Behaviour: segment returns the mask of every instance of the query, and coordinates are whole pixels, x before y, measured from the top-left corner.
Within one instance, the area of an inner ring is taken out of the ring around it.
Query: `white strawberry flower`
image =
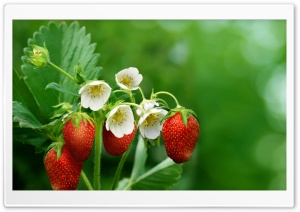
[[[131,134],[134,129],[134,118],[133,113],[129,105],[118,105],[110,111],[106,123],[106,130],[111,131],[117,138],[121,138],[125,135]]]
[[[155,106],[159,106],[159,104],[154,100],[142,100],[144,101],[140,104],[143,108],[145,112],[146,112],[151,109],[155,107]],[[140,117],[142,114],[142,110],[138,108],[136,111],[136,112]]]
[[[131,68],[124,69],[119,72],[115,75],[115,78],[117,83],[122,89],[129,90],[137,90],[143,78],[144,77],[140,74],[139,73],[138,69],[134,67],[129,67]]]
[[[139,130],[141,134],[144,138],[152,139],[156,139],[160,134],[161,128],[162,128],[160,123],[167,113],[167,111],[159,108],[152,108],[147,112],[142,115],[140,119],[138,124],[139,126]]]
[[[91,110],[96,111],[102,108],[107,101],[109,97],[111,92],[111,88],[108,84],[103,81],[93,81],[83,86],[79,91],[80,96],[81,94],[81,103],[82,107],[86,108],[90,108]]]

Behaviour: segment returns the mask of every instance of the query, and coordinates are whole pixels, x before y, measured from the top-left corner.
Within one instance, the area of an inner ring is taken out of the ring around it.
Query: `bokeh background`
[[[286,190],[286,21],[277,20],[131,20],[79,21],[79,25],[86,27],[86,32],[91,34],[91,43],[97,43],[96,52],[102,54],[98,65],[103,67],[102,78],[111,85],[115,85],[114,76],[118,71],[128,67],[137,67],[145,78],[141,85],[147,98],[154,87],[156,91],[167,91],[173,93],[182,105],[193,110],[197,113],[201,127],[200,138],[191,160],[184,164],[182,177],[172,189],[177,190]],[[13,141],[13,190],[46,190],[51,188],[43,166],[43,153],[36,154],[33,146]],[[15,69],[20,70],[22,63],[23,48],[27,46],[27,41],[40,26],[49,24],[47,20],[40,21],[16,20],[13,24],[13,64]],[[102,165],[102,182],[104,190],[110,187],[120,157],[109,156],[103,150]],[[150,148],[147,164],[149,168],[162,161],[166,156],[163,141],[160,146]],[[133,165],[134,143],[121,176],[129,176]],[[84,171],[91,180],[93,175],[92,155],[84,164]],[[84,182],[80,180],[78,189],[86,189]],[[174,107],[172,99],[165,98]],[[73,21],[64,21],[69,24]]]

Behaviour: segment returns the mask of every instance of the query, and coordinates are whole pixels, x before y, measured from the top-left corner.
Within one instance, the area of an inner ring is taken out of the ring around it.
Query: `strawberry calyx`
[[[179,105],[175,108],[170,110],[164,118],[163,120],[162,118],[162,122],[168,118],[172,117],[173,116],[177,113],[179,112],[181,115],[182,120],[185,126],[187,127],[187,122],[188,118],[192,115],[197,119],[197,115],[196,114],[193,110],[189,109],[187,109]]]
[[[62,150],[65,143],[64,142],[62,138],[58,141],[54,142],[50,144],[46,150],[46,153],[53,148],[56,153],[57,151],[57,160],[59,159],[62,153]]]
[[[90,124],[93,126],[95,125],[94,121],[87,113],[81,112],[73,112],[69,114],[63,119],[64,124],[70,120],[72,120],[72,125],[77,127],[77,129],[80,129],[80,122],[83,121],[84,121],[85,124],[89,123]]]
[[[72,105],[68,103],[65,102],[61,103],[57,105],[56,105],[52,107],[56,109],[52,116],[51,115],[50,119],[54,119],[63,117],[66,114],[70,114],[72,112],[71,108],[72,110]]]

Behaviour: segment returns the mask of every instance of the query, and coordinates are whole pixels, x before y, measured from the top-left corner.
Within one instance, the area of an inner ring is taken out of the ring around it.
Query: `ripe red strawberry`
[[[200,131],[200,127],[195,117],[191,115],[187,120],[187,127],[185,126],[180,112],[176,112],[172,117],[166,119],[163,124],[162,130],[162,134],[167,154],[175,163],[182,163],[188,161],[192,155],[194,149],[196,145],[199,135]]]
[[[44,162],[45,169],[51,185],[54,190],[76,190],[78,183],[82,166],[82,162],[79,162],[74,159],[66,146],[63,146],[62,153],[58,160],[57,157],[57,153],[54,148],[50,149],[46,155]]]
[[[118,138],[110,131],[107,131],[104,123],[103,130],[103,141],[106,152],[111,155],[116,156],[122,155],[128,148],[132,141],[133,141],[136,131],[136,127],[134,124],[134,129],[131,134],[126,135],[122,136],[124,137]]]
[[[83,119],[82,119],[78,121],[79,123],[77,127],[77,125],[72,123],[72,119],[71,119],[66,122],[66,123],[63,128],[63,136],[66,144],[70,152],[75,159],[82,162],[86,160],[89,156],[91,152],[95,136],[95,128],[92,122],[86,121],[86,124]]]

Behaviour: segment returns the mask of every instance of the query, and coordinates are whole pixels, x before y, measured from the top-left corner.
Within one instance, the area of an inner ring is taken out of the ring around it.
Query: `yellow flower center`
[[[146,127],[150,125],[153,126],[157,123],[159,116],[159,114],[151,114],[145,119],[144,124],[145,128]]]
[[[132,85],[133,78],[127,75],[124,75],[120,77],[120,83],[126,86],[127,87],[131,87]]]
[[[89,92],[91,96],[95,98],[95,97],[99,97],[103,94],[105,89],[104,89],[103,85],[94,85],[96,86],[92,86],[88,88],[88,92]]]
[[[116,111],[112,117],[112,123],[117,123],[115,124],[121,125],[126,118],[127,116],[125,112],[124,111],[120,111],[122,110],[120,109]]]

